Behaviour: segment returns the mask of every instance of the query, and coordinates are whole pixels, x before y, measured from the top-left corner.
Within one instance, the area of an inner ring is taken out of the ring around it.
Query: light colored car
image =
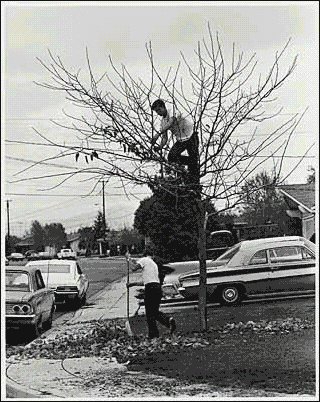
[[[25,259],[23,258],[25,258],[23,254],[14,252],[15,253],[12,253],[7,257],[9,261],[21,261]]]
[[[51,259],[52,260],[29,261],[26,266],[30,267],[31,266],[36,267],[41,270],[46,286],[54,290],[55,302],[57,305],[62,304],[70,304],[74,307],[78,307],[85,304],[89,282],[87,276],[83,274],[80,266],[78,262],[74,260],[67,260]]]
[[[215,260],[207,260],[207,300],[228,305],[236,303],[242,300],[266,295],[270,296],[283,294],[315,293],[315,244],[302,237],[296,236],[289,236],[251,240],[246,240],[236,244]],[[182,296],[186,299],[199,299],[199,261],[189,261],[165,264],[174,271],[165,277],[163,287],[163,294],[170,293],[176,296]]]
[[[65,249],[61,249],[61,250],[57,255],[59,259],[75,259],[77,257],[77,253],[72,250],[73,249],[67,248],[63,248]]]
[[[5,273],[6,287],[5,297],[6,299],[6,329],[16,328],[26,330],[34,336],[38,336],[41,329],[48,329],[52,326],[53,314],[55,310],[55,300],[53,290],[46,288],[41,272],[37,267],[13,266],[6,267]]]

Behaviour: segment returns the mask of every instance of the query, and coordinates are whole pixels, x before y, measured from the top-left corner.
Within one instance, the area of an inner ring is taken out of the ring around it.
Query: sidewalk
[[[94,357],[92,358],[75,358],[63,360],[37,359],[31,359],[24,361],[18,361],[10,358],[6,363],[6,390],[8,398],[62,398],[97,397],[97,395],[90,395],[90,390],[85,394],[79,391],[78,387],[70,385],[68,380],[72,380],[76,377],[85,378],[87,373],[97,370],[103,370],[107,372],[122,371],[126,370],[126,366],[116,362],[115,359],[106,364],[106,360]],[[53,323],[53,328],[45,333],[46,339],[54,339],[57,335],[68,331],[68,324],[78,324],[81,328],[81,323],[96,320],[119,318],[123,318],[127,316],[127,296],[126,283],[127,279],[126,276],[121,279],[110,284],[104,289],[87,301],[87,305],[76,311],[73,317],[66,322],[64,321],[60,324]],[[130,316],[134,315],[138,308],[138,300],[134,297],[136,293],[135,288],[131,288],[129,292],[129,304]],[[130,278],[132,281],[139,280],[139,274],[131,273]],[[143,313],[144,309],[142,306],[139,311]]]

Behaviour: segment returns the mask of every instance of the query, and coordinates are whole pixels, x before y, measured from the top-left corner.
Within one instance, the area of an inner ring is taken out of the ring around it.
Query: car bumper
[[[74,300],[79,296],[79,292],[75,291],[55,291],[54,293],[55,299],[55,303],[58,304],[64,304],[68,302],[72,302]]]
[[[185,285],[184,286],[180,286],[178,289],[178,291],[184,298],[189,299],[198,299],[199,297],[199,286],[195,286],[191,285],[192,286]],[[207,285],[207,297],[211,297],[215,292],[218,287],[218,285]]]
[[[35,325],[37,320],[37,316],[35,314],[31,315],[7,315],[6,318],[6,328],[19,328],[22,326],[26,326]]]

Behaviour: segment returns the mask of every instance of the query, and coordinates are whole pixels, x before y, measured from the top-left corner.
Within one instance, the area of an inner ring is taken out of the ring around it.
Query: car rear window
[[[69,273],[71,272],[71,268],[70,265],[64,264],[58,264],[50,265],[50,263],[48,267],[48,265],[41,265],[37,266],[41,271],[43,273]]]
[[[224,253],[215,260],[218,261],[222,261],[220,260],[226,261],[226,263],[230,261],[239,250],[240,249],[240,245],[239,245],[232,247],[232,248]]]
[[[302,259],[302,254],[301,247],[297,246],[282,246],[284,247],[280,247],[274,248],[269,250],[271,262],[274,263],[290,261],[301,261]]]
[[[22,272],[6,271],[6,277],[5,275],[6,283],[6,290],[29,291],[30,291],[30,289],[29,276],[27,272]]]

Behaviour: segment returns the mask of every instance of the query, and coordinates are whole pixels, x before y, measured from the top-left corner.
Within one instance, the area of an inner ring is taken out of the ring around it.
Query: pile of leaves
[[[196,332],[185,334],[177,333],[173,335],[164,335],[156,339],[149,340],[145,335],[129,336],[126,331],[124,320],[115,320],[93,321],[81,326],[77,325],[67,325],[65,333],[60,333],[53,338],[43,336],[25,346],[6,346],[6,357],[29,358],[64,359],[66,358],[98,356],[104,358],[116,358],[119,363],[124,363],[136,358],[147,358],[155,353],[170,353],[189,348],[204,348],[212,344],[217,344],[223,341],[227,334],[239,334],[245,337],[254,334],[272,335],[278,333],[286,333],[300,331],[306,328],[313,328],[315,324],[309,320],[297,318],[288,318],[284,320],[269,321],[228,323],[223,326],[214,329],[210,327],[206,333]]]

